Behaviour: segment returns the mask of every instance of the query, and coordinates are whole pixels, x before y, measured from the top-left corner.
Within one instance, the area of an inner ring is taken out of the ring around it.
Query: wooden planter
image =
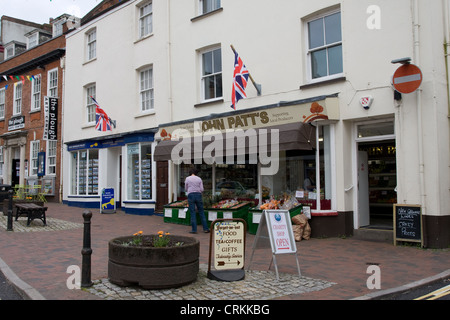
[[[181,246],[165,247],[133,246],[134,245],[123,245],[123,243],[132,239],[132,237],[129,236],[112,239],[109,243],[108,277],[111,282],[120,286],[138,285],[145,289],[162,289],[179,287],[190,283],[196,280],[199,269],[199,241],[193,237],[175,236],[170,236],[174,241],[185,243]],[[145,235],[144,237],[153,237],[153,235]]]

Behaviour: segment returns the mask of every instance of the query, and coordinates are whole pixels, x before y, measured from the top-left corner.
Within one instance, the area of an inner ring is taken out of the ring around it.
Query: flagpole
[[[261,96],[261,85],[256,83],[250,73],[250,71],[248,74],[251,81],[257,91],[257,95],[260,96]],[[235,55],[236,53],[236,51],[233,45],[230,45],[230,46],[233,51]]]

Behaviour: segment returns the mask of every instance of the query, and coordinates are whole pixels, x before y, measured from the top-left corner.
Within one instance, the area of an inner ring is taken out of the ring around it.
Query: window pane
[[[211,76],[204,79],[204,86],[205,96],[205,100],[214,98],[214,76]]]
[[[222,75],[220,74],[216,76],[215,77],[215,97],[222,97]]]
[[[213,72],[216,73],[221,72],[222,70],[221,52],[221,50],[219,49],[214,51],[213,52],[213,59],[214,67]]]
[[[132,144],[127,146],[129,147],[127,151],[128,155],[127,161],[128,167],[128,184],[127,182],[128,188],[127,187],[128,194],[128,199],[139,199],[139,195],[140,191],[139,186],[139,144]]]
[[[331,15],[324,18],[325,22],[326,44],[336,43],[341,41],[341,22],[340,13],[336,13],[336,14]]]
[[[312,78],[315,79],[321,77],[327,76],[327,66],[326,49],[322,50],[321,50],[311,53],[311,60]]]
[[[71,193],[72,195],[76,195],[77,194],[77,190],[78,172],[78,152],[72,152],[71,154],[72,158],[71,175]]]
[[[90,195],[94,195],[98,194],[98,150],[93,149],[95,150],[89,150],[89,154],[88,173],[88,194]]]
[[[141,191],[141,199],[151,199],[151,145],[143,145],[141,148]]]
[[[330,75],[342,73],[343,71],[342,47],[341,45],[329,48],[328,52],[329,68],[329,73]]]
[[[323,19],[321,18],[322,19],[315,20],[308,23],[309,41],[309,48],[311,49],[325,45],[324,44],[324,38],[323,23]]]
[[[203,54],[203,75],[213,74],[211,73],[213,73],[212,52],[207,52]]]
[[[358,126],[358,136],[359,138],[375,136],[390,135],[394,134],[394,126],[393,122],[388,122],[384,123],[378,123]]]

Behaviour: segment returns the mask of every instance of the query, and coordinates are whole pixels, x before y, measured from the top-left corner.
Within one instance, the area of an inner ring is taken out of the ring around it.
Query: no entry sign
[[[393,83],[394,87],[398,92],[406,94],[411,93],[417,90],[420,86],[422,82],[423,76],[420,68],[415,65],[411,64],[404,64],[395,71],[393,78]]]

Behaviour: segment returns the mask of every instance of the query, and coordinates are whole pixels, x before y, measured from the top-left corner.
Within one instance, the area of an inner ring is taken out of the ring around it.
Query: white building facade
[[[125,1],[67,35],[64,111],[64,202],[73,205],[98,207],[102,189],[111,187],[118,191],[118,201],[127,213],[153,214],[165,204],[184,196],[182,184],[188,168],[195,164],[202,172],[206,190],[213,194],[222,191],[222,183],[232,181],[248,197],[277,196],[298,191],[299,200],[312,207],[312,230],[319,236],[343,235],[368,226],[392,226],[393,204],[420,205],[423,221],[423,244],[432,247],[447,247],[450,241],[449,103],[446,46],[449,36],[449,1],[400,0],[396,1],[290,1],[238,1],[216,0]],[[269,141],[269,148],[277,152],[277,171],[271,175],[260,174],[268,165],[247,150],[243,159],[234,162],[206,159],[205,146],[200,147],[181,164],[174,163],[172,152],[176,144],[168,139],[182,127],[192,131],[197,123],[204,133],[209,129],[253,129],[276,128],[280,131],[279,151]],[[401,64],[390,61],[407,57],[421,69],[423,78],[420,89],[408,94],[395,94],[391,77]],[[231,107],[234,54],[230,44],[236,49],[257,84],[261,85],[260,95],[250,80],[246,90],[247,98],[239,101],[234,111]],[[117,124],[111,132],[96,132],[91,95]],[[310,175],[315,185],[309,192],[304,182]]]

